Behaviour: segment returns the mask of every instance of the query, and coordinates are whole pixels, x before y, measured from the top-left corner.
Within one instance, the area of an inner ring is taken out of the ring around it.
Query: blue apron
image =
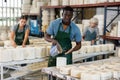
[[[85,37],[85,41],[90,41],[95,40],[97,35],[95,31],[92,33],[88,30],[87,31]],[[92,61],[92,58],[88,58],[87,61]],[[96,43],[97,42],[93,43],[96,44]],[[95,58],[96,58],[96,57],[95,56]]]
[[[95,31],[92,33],[88,30],[87,31],[85,37],[85,41],[90,41],[95,40],[97,35]]]

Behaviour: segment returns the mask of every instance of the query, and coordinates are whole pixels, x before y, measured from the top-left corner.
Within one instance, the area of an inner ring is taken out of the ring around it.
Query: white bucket
[[[23,0],[23,4],[30,4],[31,2],[31,0]]]
[[[44,5],[44,2],[37,2],[37,7],[39,8],[41,8],[39,7]]]
[[[95,52],[100,52],[100,46],[98,45],[94,45],[94,48]]]
[[[28,13],[27,14],[31,11],[28,9],[26,9],[25,11],[25,9],[20,12],[24,13]]]
[[[67,64],[67,58],[65,57],[57,57],[56,66],[58,67],[62,66],[66,66]]]
[[[0,62],[5,62],[12,61],[12,54],[8,51],[10,50],[4,49],[0,49]]]
[[[109,0],[109,2],[114,2],[114,0]]]
[[[107,2],[107,0],[100,0],[101,3]]]
[[[93,53],[94,51],[94,47],[92,46],[86,46],[87,53]]]
[[[31,7],[31,5],[27,4],[22,4],[22,9],[25,9],[23,8],[27,9]]]
[[[37,7],[33,7],[30,9],[30,13],[33,14],[39,14],[40,12],[39,8]]]
[[[59,5],[59,0],[51,0],[51,4],[52,6],[56,6]]]
[[[108,49],[107,45],[102,44],[101,46],[100,44],[100,50],[103,52],[108,51]]]
[[[35,48],[33,47],[26,47],[25,50],[24,55],[25,59],[35,59]]]
[[[21,48],[15,48],[10,50],[12,51],[10,52],[13,52],[12,55],[13,60],[16,60],[14,61],[19,60],[24,60],[24,50]]]
[[[84,0],[79,0],[79,3],[76,4],[84,4]]]
[[[84,0],[84,4],[89,4],[91,2],[88,0]]]
[[[97,3],[97,0],[90,0],[90,4],[94,4]]]
[[[79,49],[79,53],[86,53],[87,51],[86,46],[82,46],[80,50]]]
[[[46,56],[46,48],[44,47],[35,47],[35,54],[36,58],[42,58]]]
[[[108,51],[113,51],[114,49],[114,44],[106,44],[108,48]]]
[[[116,53],[118,54],[114,55],[120,57],[120,47],[116,47]]]
[[[1,40],[7,40],[8,38],[8,36],[7,32],[3,32],[3,34],[2,32],[0,36]]]
[[[4,47],[11,47],[12,45],[10,40],[6,40],[5,42],[4,40]]]
[[[120,2],[120,0],[115,0],[115,2]]]
[[[62,5],[69,5],[69,0],[63,0],[62,3]]]

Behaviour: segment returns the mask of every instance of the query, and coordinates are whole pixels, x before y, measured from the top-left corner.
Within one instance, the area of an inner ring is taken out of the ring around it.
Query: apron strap
[[[70,36],[71,32],[71,25],[69,25],[70,29],[69,27],[69,32],[68,32]],[[60,22],[57,33],[58,34],[59,29],[60,31],[60,26],[61,24]],[[54,34],[54,39],[56,37]]]
[[[69,36],[71,33],[71,25],[68,27],[70,27],[69,30]]]
[[[19,28],[19,24],[18,23],[17,28],[15,32],[15,33],[17,37],[17,33]]]
[[[23,37],[24,40],[25,32],[25,26],[27,25],[24,25],[23,32],[24,36]]]
[[[17,33],[19,29],[19,25],[18,23],[17,28],[15,32],[15,33],[17,37]],[[26,24],[23,29],[23,34],[25,34],[25,28]],[[24,39],[24,36],[23,37]]]
[[[62,25],[60,22],[57,32],[56,36],[55,34],[54,37],[55,38],[58,33],[60,29],[60,25]]]

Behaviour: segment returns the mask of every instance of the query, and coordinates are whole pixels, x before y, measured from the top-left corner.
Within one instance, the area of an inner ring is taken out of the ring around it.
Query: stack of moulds
[[[120,61],[119,59],[113,60],[112,59],[109,61],[102,61],[104,62],[99,61],[95,63],[94,62],[90,64],[78,65],[71,65],[60,67],[58,69],[60,73],[66,75],[77,78],[77,79],[84,80],[106,80],[116,78],[114,79],[119,79],[120,77],[120,70],[119,68],[120,64],[119,60]]]
[[[30,12],[31,4],[30,5],[31,1],[32,0],[23,0],[22,9],[22,13],[28,14]]]

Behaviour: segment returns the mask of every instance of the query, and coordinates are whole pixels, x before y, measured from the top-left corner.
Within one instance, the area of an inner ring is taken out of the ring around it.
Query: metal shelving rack
[[[58,68],[54,67],[49,67],[47,68],[43,68],[42,71],[43,72],[49,75],[50,76],[53,76],[57,78],[56,80],[62,80],[60,79],[67,80],[81,80],[81,79],[73,77],[69,75],[62,74]],[[110,62],[116,60],[118,60],[119,62],[120,58],[118,57],[113,57],[115,58],[111,58],[97,61],[91,62],[81,63],[69,65],[66,66],[77,66],[75,67],[86,65],[91,65],[96,63],[100,63],[105,64],[106,62]],[[48,80],[53,80],[52,77],[50,77],[50,79]],[[116,79],[109,79],[112,80],[118,80]]]
[[[120,6],[120,2],[105,2],[105,3],[96,3],[96,4],[68,5],[71,6],[72,8],[92,8],[92,7],[105,7],[106,6],[106,7],[111,7],[111,6]],[[41,8],[62,8],[66,6],[41,6]],[[66,5],[67,6],[67,5]]]
[[[81,12],[82,18],[83,20],[84,11],[83,13],[84,8],[94,8],[103,7],[104,9],[104,33],[103,33],[105,36],[107,29],[106,28],[119,16],[120,12],[120,7],[119,9],[120,5],[120,2],[106,2],[104,3],[90,4],[74,5],[69,5],[70,6],[73,8],[81,8],[82,9]],[[39,16],[40,19],[42,16],[42,12],[41,14],[43,8],[44,9],[52,9],[53,8],[60,9],[66,6],[68,6],[66,5],[64,6],[41,6],[40,9],[40,14],[31,14],[29,13],[24,15],[33,16]],[[111,20],[112,21],[107,24],[107,11],[110,11],[108,10],[113,11],[117,11],[117,15],[115,15],[115,17]],[[117,9],[108,9],[108,7],[117,7]],[[110,39],[114,40],[112,38],[114,37],[111,36],[107,37],[106,35],[107,39]],[[119,41],[120,37],[116,37],[117,41],[118,39]],[[104,39],[106,39],[105,37],[104,35]],[[80,14],[79,12],[78,16]],[[23,12],[22,14],[24,14]],[[105,40],[104,41],[105,44]],[[41,27],[41,24],[40,25]]]
[[[94,8],[103,7],[104,9],[104,34],[103,32],[104,37],[105,37],[106,31],[108,30],[106,28],[117,18],[120,13],[120,7],[119,9],[120,5],[120,2],[106,2],[104,3],[90,4],[74,5],[68,5],[71,6],[73,8],[81,8],[83,10],[85,8]],[[112,21],[107,24],[106,21],[107,23],[107,12],[108,10],[117,11],[117,15],[115,15],[115,17],[111,20]],[[40,9],[42,12],[42,9],[46,9],[55,8],[60,9],[64,7],[65,6],[41,6]],[[113,39],[111,38],[115,39],[120,40],[120,37],[112,38],[114,37],[111,36],[107,37],[108,40],[109,39]],[[117,9],[108,9],[108,7],[117,7]],[[81,12],[82,16],[84,15],[83,11]],[[104,40],[104,41],[105,44],[105,40]],[[105,39],[107,39],[105,38],[103,38]]]
[[[0,80],[11,80],[16,78],[21,77],[30,73],[29,71],[27,72],[26,73],[26,74],[21,75],[12,77],[4,78],[3,73],[4,75],[3,69],[4,67],[12,65],[21,64],[27,64],[39,62],[45,61],[49,58],[45,57],[45,58],[36,59],[26,60],[16,61],[4,62],[0,62],[0,77],[1,75]]]
[[[120,2],[119,2],[114,5],[118,8],[116,9],[108,9],[108,8],[107,4],[105,7],[104,5],[104,19],[105,17],[104,22],[104,36],[106,33],[106,31],[108,31],[106,28],[119,16],[120,12]],[[109,23],[107,25],[107,11],[117,11],[117,13]],[[106,43],[105,39],[114,40],[120,40],[120,37],[106,36],[103,37],[104,41],[103,43]],[[114,6],[109,6],[112,7]],[[113,4],[114,4],[114,3],[113,2]]]
[[[120,37],[116,37],[108,36],[101,36],[103,39],[110,40],[108,39],[113,40],[120,40]]]
[[[39,14],[31,13],[22,13],[23,15],[34,16],[39,16]]]

